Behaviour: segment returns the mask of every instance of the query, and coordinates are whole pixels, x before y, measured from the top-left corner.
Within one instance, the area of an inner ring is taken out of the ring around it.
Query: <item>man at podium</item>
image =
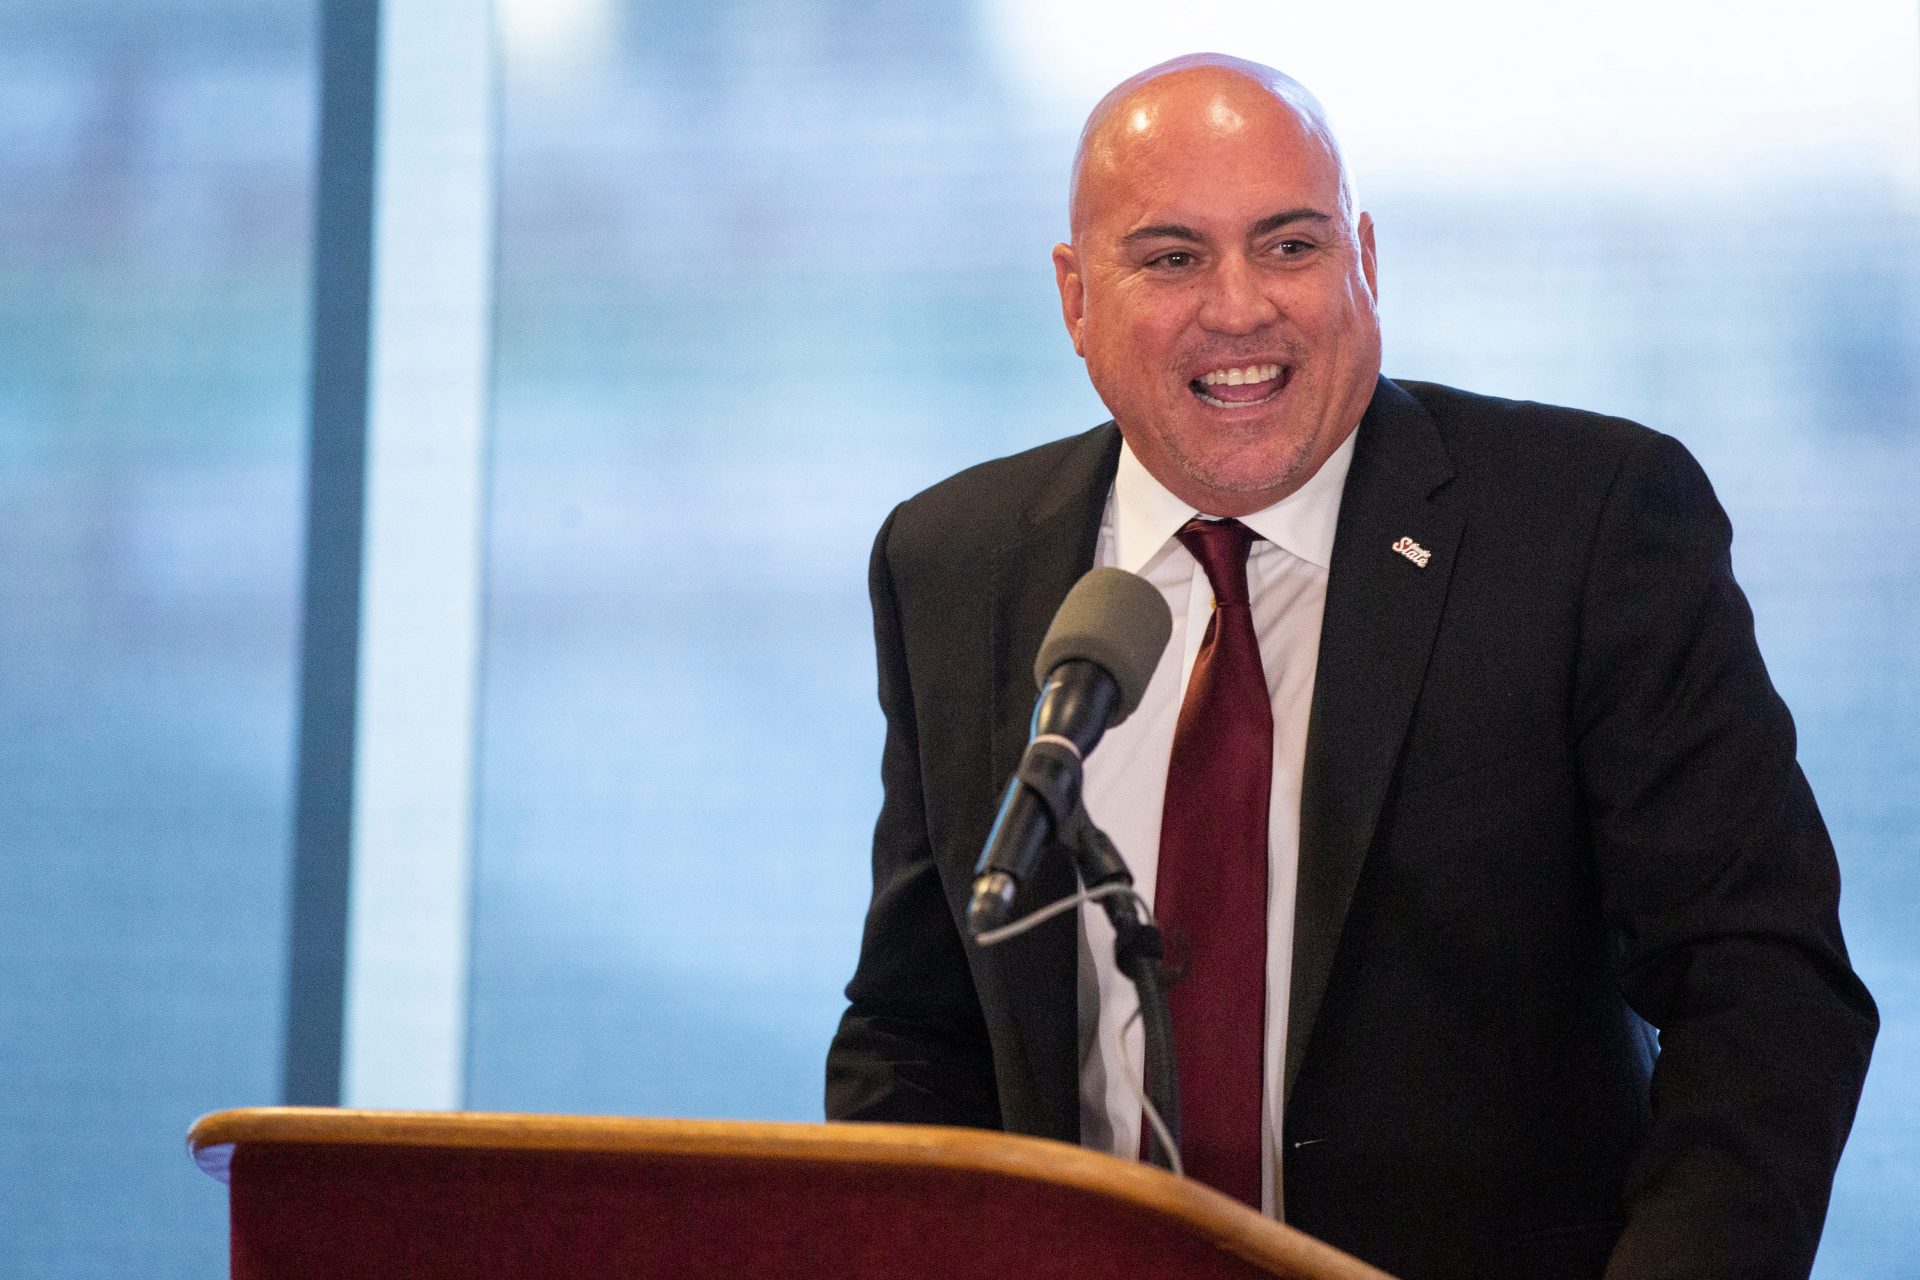
[[[901,504],[879,533],[870,570],[886,738],[871,909],[826,1076],[828,1117],[998,1127],[1136,1155],[1140,1148],[1140,1039],[1103,919],[1068,915],[993,949],[974,946],[959,924],[1000,791],[1026,740],[1038,643],[1070,584],[1094,565],[1130,569],[1161,590],[1175,626],[1139,709],[1086,759],[1085,804],[1131,865],[1169,938],[1188,1173],[1402,1277],[1805,1277],[1878,1022],[1840,938],[1836,862],[1729,566],[1729,527],[1703,473],[1676,440],[1623,420],[1382,377],[1374,233],[1317,102],[1285,75],[1234,59],[1202,54],[1128,79],[1093,110],[1075,160],[1068,241],[1053,250],[1065,324],[1113,423],[968,470]],[[1051,892],[1071,892],[1071,871],[1052,868]]]

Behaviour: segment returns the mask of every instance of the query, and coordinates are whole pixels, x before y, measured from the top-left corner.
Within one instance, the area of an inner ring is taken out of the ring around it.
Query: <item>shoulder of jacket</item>
[[[1662,433],[1624,417],[1535,401],[1504,398],[1470,392],[1436,383],[1395,379],[1395,383],[1420,403],[1435,423],[1447,445],[1496,450],[1516,448],[1546,449],[1603,463],[1614,462]]]
[[[981,549],[1002,545],[1018,536],[1038,505],[1046,500],[1065,472],[1096,477],[1102,471],[1098,461],[1110,451],[1117,453],[1118,431],[1110,422],[1088,431],[966,468],[900,503],[891,517],[887,545],[891,554],[961,559]]]
[[[1395,380],[1429,415],[1456,472],[1472,488],[1485,488],[1509,500],[1525,502],[1529,493],[1548,503],[1570,502],[1583,507],[1580,496],[1602,497],[1631,463],[1662,471],[1698,472],[1698,465],[1680,440],[1624,417],[1538,402],[1481,395],[1434,383]]]

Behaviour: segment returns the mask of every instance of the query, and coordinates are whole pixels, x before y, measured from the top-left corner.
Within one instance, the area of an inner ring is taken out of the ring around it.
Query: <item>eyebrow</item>
[[[1300,208],[1271,215],[1255,224],[1252,230],[1252,237],[1257,238],[1297,222],[1311,222],[1317,224],[1327,224],[1333,221],[1332,216],[1320,210],[1309,208]]]
[[[1329,223],[1333,221],[1331,215],[1316,209],[1304,207],[1279,212],[1263,218],[1251,228],[1250,238],[1257,238],[1297,222]],[[1177,239],[1202,241],[1206,238],[1197,230],[1184,224],[1162,223],[1139,228],[1123,236],[1123,243],[1129,244],[1158,239]]]

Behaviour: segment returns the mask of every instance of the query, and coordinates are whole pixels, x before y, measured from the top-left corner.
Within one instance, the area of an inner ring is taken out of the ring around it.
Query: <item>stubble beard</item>
[[[1160,443],[1169,460],[1198,487],[1212,492],[1238,494],[1291,493],[1307,481],[1314,458],[1316,435],[1311,432],[1284,434],[1277,443],[1267,434],[1277,429],[1269,427],[1243,447],[1266,455],[1278,451],[1266,465],[1249,466],[1241,451],[1225,441],[1217,441],[1222,447],[1204,455],[1186,447],[1186,442],[1173,432],[1163,435]]]

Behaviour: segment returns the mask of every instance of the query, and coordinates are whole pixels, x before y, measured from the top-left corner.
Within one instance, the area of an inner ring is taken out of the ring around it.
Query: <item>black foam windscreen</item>
[[[1113,676],[1120,690],[1120,707],[1111,724],[1121,723],[1137,708],[1168,641],[1172,624],[1170,611],[1159,590],[1139,575],[1116,568],[1095,568],[1083,576],[1068,593],[1041,644],[1035,666],[1036,682],[1042,686],[1060,664],[1080,659],[1097,664]]]

